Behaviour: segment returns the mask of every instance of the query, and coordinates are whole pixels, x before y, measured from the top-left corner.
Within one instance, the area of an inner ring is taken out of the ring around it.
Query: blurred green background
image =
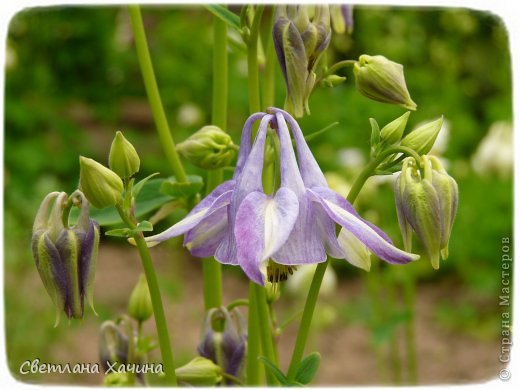
[[[129,291],[121,288],[110,302],[102,302],[104,288],[117,289],[126,277],[129,288],[138,279],[139,263],[126,264],[126,245],[103,238],[101,256],[108,262],[119,255],[124,258],[112,262],[113,275],[98,276],[96,291],[99,318],[87,313],[84,325],[76,321],[53,328],[53,308],[39,280],[30,253],[31,222],[44,195],[55,190],[73,191],[77,187],[80,154],[105,163],[114,132],[121,129],[141,154],[142,177],[153,172],[170,175],[154,129],[136,57],[127,12],[123,7],[63,7],[28,9],[16,15],[9,25],[6,60],[5,114],[4,221],[6,339],[9,366],[17,378],[20,362],[37,357],[48,362],[69,360],[83,348],[89,348],[89,358],[96,359],[97,329],[101,321],[123,312]],[[463,9],[355,7],[353,35],[334,35],[326,59],[330,65],[341,59],[356,59],[362,54],[380,54],[404,65],[407,86],[419,109],[410,116],[408,131],[421,122],[443,115],[448,123],[444,146],[440,143],[435,151],[445,159],[450,173],[460,185],[460,206],[450,242],[450,257],[436,273],[424,259],[405,268],[418,283],[418,302],[427,302],[424,321],[450,337],[468,337],[468,345],[483,345],[482,371],[472,376],[462,357],[461,367],[430,377],[425,356],[419,364],[424,383],[484,379],[497,372],[500,323],[498,300],[501,284],[501,239],[512,236],[512,210],[511,74],[507,31],[495,15]],[[179,141],[209,122],[211,110],[212,52],[212,15],[202,7],[144,7],[143,12],[150,49],[163,102],[174,137]],[[333,185],[346,189],[368,158],[370,129],[368,117],[376,118],[381,127],[404,112],[401,108],[370,101],[355,91],[351,70],[341,70],[348,82],[333,89],[318,88],[309,100],[312,114],[299,122],[307,135],[336,121],[340,124],[312,141],[310,147]],[[339,261],[333,262],[341,286],[360,286],[356,296],[336,294],[331,303],[336,313],[330,326],[360,326],[373,331],[365,336],[378,348],[396,333],[393,320],[372,327],[374,311],[363,272]],[[230,47],[229,132],[238,144],[242,124],[248,115],[246,55],[237,45]],[[370,182],[357,206],[364,215],[379,225],[400,245],[400,241],[391,186],[388,182]],[[182,277],[185,267],[194,267],[193,280],[199,278],[200,263],[174,247],[174,261],[165,256],[161,284],[173,306],[190,299],[201,307],[200,291],[192,293]],[[319,383],[365,383],[362,378],[340,375],[336,378],[322,375]],[[377,275],[379,281],[391,278],[399,290],[399,277],[382,263]],[[281,73],[277,69],[276,104],[282,106],[286,94]],[[86,375],[74,379],[54,376],[51,381],[90,383]],[[32,375],[20,379],[47,382],[49,377]],[[194,345],[180,352],[181,360],[194,353]],[[239,271],[226,269],[226,275],[242,281]],[[204,176],[204,172],[186,163],[187,171]],[[194,316],[190,319],[197,330],[202,318]],[[103,244],[111,248],[110,255],[103,251]],[[177,319],[184,325],[189,319]]]

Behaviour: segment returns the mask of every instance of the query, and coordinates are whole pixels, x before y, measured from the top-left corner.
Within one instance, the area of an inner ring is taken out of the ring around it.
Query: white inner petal
[[[278,249],[274,246],[277,244],[275,226],[279,226],[281,222],[278,217],[277,209],[277,205],[273,197],[266,200],[265,210],[264,227],[264,248],[262,256],[262,259],[265,259]]]

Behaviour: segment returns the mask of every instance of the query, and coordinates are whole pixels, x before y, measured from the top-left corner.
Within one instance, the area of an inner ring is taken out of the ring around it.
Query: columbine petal
[[[185,233],[195,227],[205,218],[225,207],[228,206],[233,191],[227,191],[220,194],[208,207],[207,205],[214,196],[212,195],[221,191],[223,187],[231,185],[231,182],[226,182],[217,188],[194,208],[186,217],[163,232],[159,234],[144,238],[149,246],[153,246],[163,241]]]
[[[225,238],[228,226],[228,207],[223,207],[205,217],[192,229],[185,234],[184,241],[184,245],[190,252],[193,256],[202,257],[207,257],[214,256],[215,252],[223,239]]]
[[[338,236],[337,240],[339,244],[343,250],[343,256],[349,263],[366,271],[370,271],[371,263],[370,257],[370,253],[368,249],[353,233],[346,229],[342,228]]]
[[[399,264],[403,264],[419,258],[419,256],[405,252],[397,248],[387,241],[377,232],[363,220],[346,209],[345,204],[337,204],[331,199],[322,198],[315,190],[308,189],[314,201],[318,202],[323,208],[330,218],[343,227],[350,231],[375,254],[380,258],[390,263]]]
[[[281,111],[276,113],[280,146],[281,186],[289,188],[295,193],[298,198],[299,206],[299,213],[293,229],[286,243],[273,256],[277,263],[286,265],[290,265],[321,262],[326,261],[326,255],[316,221],[316,216],[313,209],[311,200],[306,196],[305,187],[299,172],[288,129]]]
[[[268,125],[273,117],[272,115],[264,115],[261,121],[254,144],[248,157],[244,164],[240,174],[236,179],[236,184],[228,210],[228,227],[226,235],[217,249],[215,253],[215,257],[220,263],[238,265],[235,235],[234,233],[235,229],[234,225],[237,212],[241,203],[248,194],[254,191],[258,191],[263,192],[262,179],[262,172],[264,156],[264,149]]]
[[[261,192],[253,192],[248,195],[241,204],[236,217],[235,234],[238,259],[239,263],[249,277],[260,285],[265,284],[260,270],[262,262],[266,260],[283,245],[289,236],[298,215],[298,200],[295,194],[289,189],[282,187],[276,193],[274,197],[269,197]]]

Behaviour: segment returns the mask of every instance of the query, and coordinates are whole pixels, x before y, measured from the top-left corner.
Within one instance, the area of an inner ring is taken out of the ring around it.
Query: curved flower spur
[[[356,265],[351,253],[356,250],[337,241],[336,223],[352,234],[354,243],[364,245],[379,258],[393,264],[405,264],[420,257],[396,248],[388,236],[378,228],[360,217],[349,202],[328,187],[324,175],[305,141],[302,131],[293,117],[281,109],[270,108],[267,113],[257,113],[248,118],[243,129],[237,165],[232,179],[223,183],[199,203],[185,218],[162,233],[145,238],[152,245],[185,233],[184,244],[192,255],[199,257],[215,256],[216,260],[224,264],[240,265],[249,278],[263,286],[267,274],[276,281],[285,279],[296,265],[324,262],[329,254],[332,258],[344,258]],[[264,150],[268,127],[274,129],[279,139],[280,149],[280,186],[271,195],[265,194],[262,183],[262,174],[264,162]],[[259,119],[259,128],[254,142],[251,147],[252,126]],[[297,150],[297,161],[287,124],[290,126]]]

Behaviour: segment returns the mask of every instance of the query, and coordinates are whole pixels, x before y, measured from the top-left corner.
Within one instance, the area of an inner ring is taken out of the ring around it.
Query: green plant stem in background
[[[160,96],[151,60],[141,15],[140,9],[138,5],[129,5],[128,8],[130,15],[131,24],[135,42],[137,54],[148,98],[150,106],[162,147],[172,170],[179,182],[188,182],[185,171],[175,147],[175,143],[171,134]]]
[[[303,357],[313,315],[319,292],[325,271],[330,261],[328,259],[326,262],[318,264],[312,280],[305,304],[304,309],[293,352],[287,376],[289,380],[294,380],[299,365]],[[383,151],[372,161],[364,168],[357,178],[349,192],[347,199],[350,203],[354,203],[361,190],[368,178],[372,176],[377,167],[391,154],[401,153],[409,155],[420,161],[420,157],[416,152],[409,148],[400,146],[393,146]]]
[[[151,298],[156,326],[158,340],[161,353],[166,382],[168,385],[177,385],[173,356],[167,324],[165,316],[159,287],[156,275],[147,244],[141,231],[133,236],[140,255]],[[128,214],[120,205],[116,205],[117,210],[122,219],[129,229],[136,229],[137,225]]]
[[[227,24],[219,18],[213,17],[213,24],[214,49],[213,54],[213,79],[212,102],[212,124],[225,131],[227,130],[228,76],[227,34]],[[222,266],[213,258],[207,258],[203,260],[203,275],[204,297],[205,309],[222,306]],[[208,171],[207,178],[206,189],[207,195],[217,186],[223,181],[223,173],[222,169]]]
[[[261,110],[259,77],[258,68],[258,38],[260,23],[264,9],[264,5],[257,5],[255,11],[247,45],[248,49],[247,55],[248,71],[248,92],[250,115]]]
[[[403,286],[405,310],[406,310],[409,316],[405,324],[405,339],[406,357],[408,377],[408,385],[416,385],[418,381],[417,353],[415,331],[414,324],[415,326],[415,297],[416,295],[415,274],[405,273]]]
[[[249,281],[249,304],[248,327],[248,340],[246,360],[246,384],[250,386],[256,386],[261,384],[261,367],[258,358],[260,355],[260,337],[259,320],[258,315],[256,287],[255,283]]]
[[[255,284],[253,285],[256,290],[258,321],[261,336],[260,338],[263,354],[266,357],[275,364],[277,360],[273,344],[271,329],[272,329],[267,305],[265,287]],[[267,385],[271,386],[277,383],[273,373],[269,370],[265,370]]]
[[[324,77],[333,74],[343,67],[352,66],[358,61],[355,60],[343,60],[333,65],[328,69],[327,70],[323,76]]]
[[[263,87],[264,85],[263,96],[263,106],[268,107],[275,106],[275,78],[276,66],[277,62],[276,53],[274,47],[274,41],[271,37],[271,33],[274,22],[275,11],[273,7],[273,15],[271,15],[270,22],[268,28],[268,35],[266,50],[266,60]]]

